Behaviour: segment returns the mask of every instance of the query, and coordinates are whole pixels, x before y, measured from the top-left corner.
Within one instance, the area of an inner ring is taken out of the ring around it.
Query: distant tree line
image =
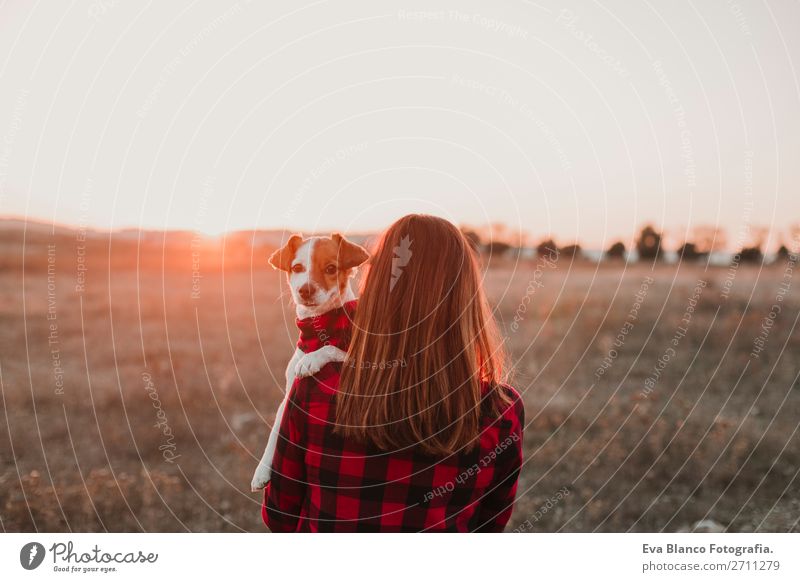
[[[519,241],[515,244],[500,237],[484,242],[479,233],[466,227],[462,231],[477,252],[500,257],[522,252],[524,248],[534,248],[537,256],[552,256],[557,254],[561,260],[573,261],[585,258],[585,254],[580,244],[573,243],[559,247],[552,238],[547,238],[534,245],[528,246]],[[708,259],[711,253],[726,246],[726,239],[723,231],[714,227],[697,227],[692,234],[692,240],[686,240],[674,250],[680,262],[699,262]],[[639,261],[655,262],[663,260],[665,252],[664,235],[653,226],[648,224],[641,229],[630,250],[635,252]],[[765,260],[764,246],[767,239],[765,229],[756,229],[753,242],[741,246],[732,256],[732,261],[739,263],[762,264]],[[602,258],[606,260],[625,260],[629,255],[629,250],[622,241],[616,241],[603,252]],[[794,255],[785,244],[781,244],[776,253],[775,262],[786,262]],[[791,228],[791,239],[800,243],[800,225]],[[505,227],[499,227],[501,234],[506,232]]]

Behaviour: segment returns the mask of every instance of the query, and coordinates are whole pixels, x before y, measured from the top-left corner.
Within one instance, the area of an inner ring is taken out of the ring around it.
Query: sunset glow
[[[240,229],[375,231],[408,212],[429,212],[476,228],[504,222],[510,231],[602,248],[619,238],[629,240],[643,223],[652,223],[680,242],[698,225],[724,228],[732,244],[751,236],[749,228],[767,228],[774,247],[800,217],[800,109],[792,62],[800,53],[797,41],[773,34],[769,15],[736,13],[679,5],[626,8],[625,28],[613,13],[596,5],[574,10],[516,4],[501,19],[471,18],[468,9],[427,13],[370,6],[356,18],[328,14],[336,25],[307,31],[306,10],[284,18],[277,36],[267,8],[254,3],[223,11],[193,10],[172,24],[168,35],[155,37],[151,32],[164,15],[121,3],[104,13],[101,27],[88,34],[95,21],[78,12],[66,12],[59,34],[45,44],[47,20],[24,21],[24,3],[14,0],[0,25],[0,50],[28,51],[32,58],[6,61],[0,86],[0,134],[3,138],[1,214],[100,228],[188,229],[213,236]],[[797,4],[776,6],[778,20],[798,19]],[[704,12],[705,30],[687,30],[682,23],[699,18],[692,10]],[[107,36],[120,34],[114,50],[107,50]],[[9,34],[24,25],[25,35]]]

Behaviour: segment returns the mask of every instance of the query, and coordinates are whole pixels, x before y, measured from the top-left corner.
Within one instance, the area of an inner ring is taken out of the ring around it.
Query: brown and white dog
[[[269,263],[275,268],[286,272],[298,320],[318,316],[340,307],[356,298],[349,283],[356,269],[368,259],[369,255],[364,248],[347,240],[335,232],[331,237],[312,237],[305,239],[298,235],[291,236],[285,246],[270,255]],[[289,392],[296,378],[314,375],[328,363],[344,360],[345,352],[331,345],[325,345],[314,351],[306,354],[297,347],[286,369],[286,389],[284,398],[277,411],[265,450],[251,482],[251,490],[255,492],[264,488],[271,477],[271,465],[277,443],[278,433]]]

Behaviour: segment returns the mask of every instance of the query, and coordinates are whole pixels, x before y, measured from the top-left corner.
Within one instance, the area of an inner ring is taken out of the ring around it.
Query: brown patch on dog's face
[[[350,242],[337,233],[330,238],[320,238],[316,243],[311,254],[311,281],[324,289],[338,289],[339,293],[343,293],[353,269],[367,260],[369,256],[363,247]]]
[[[327,290],[335,288],[342,288],[339,282],[342,274],[342,272],[339,267],[338,254],[338,249],[331,239],[321,238],[315,243],[311,257],[311,268],[310,277],[312,282],[321,288]]]
[[[268,261],[273,267],[273,268],[285,271],[290,271],[292,262],[298,249],[303,241],[302,237],[294,233],[283,247],[277,250],[269,257]]]

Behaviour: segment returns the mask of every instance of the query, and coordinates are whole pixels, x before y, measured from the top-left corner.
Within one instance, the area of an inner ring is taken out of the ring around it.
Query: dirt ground
[[[559,264],[553,267],[531,260],[494,263],[486,271],[486,283],[513,360],[512,382],[522,394],[526,405],[525,462],[510,531],[677,531],[705,518],[731,531],[798,531],[800,515],[800,383],[799,283],[783,265],[704,269],[702,265]],[[295,340],[292,308],[281,294],[281,278],[265,266],[200,269],[156,260],[154,265],[92,256],[87,271],[80,271],[73,246],[27,248],[26,267],[8,260],[0,264],[0,374],[3,410],[0,416],[0,523],[4,531],[262,531],[259,496],[249,492],[249,481],[282,391],[282,374]],[[6,258],[15,251],[6,243]]]

